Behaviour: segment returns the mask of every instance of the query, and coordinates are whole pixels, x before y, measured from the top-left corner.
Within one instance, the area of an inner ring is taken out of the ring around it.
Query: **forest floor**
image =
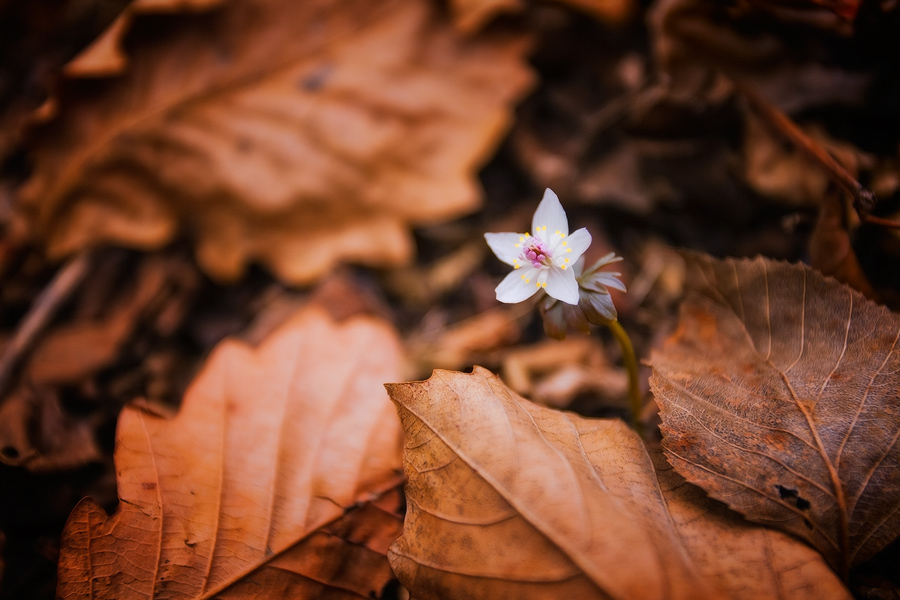
[[[0,3],[0,160],[0,215],[7,234],[0,244],[0,340],[0,550],[0,599],[53,598],[65,520],[81,498],[91,496],[110,514],[119,504],[113,460],[117,419],[123,407],[136,402],[155,414],[172,414],[214,348],[227,337],[257,345],[302,306],[319,303],[337,320],[364,313],[385,319],[398,332],[407,356],[406,380],[425,380],[436,369],[469,371],[477,364],[499,374],[514,391],[542,405],[591,417],[628,419],[628,379],[617,340],[603,326],[559,341],[548,339],[533,301],[509,306],[496,301],[494,289],[508,271],[483,242],[485,232],[525,231],[546,187],[558,193],[572,229],[587,227],[593,238],[587,262],[614,251],[628,293],[612,292],[620,323],[631,337],[639,360],[644,429],[649,447],[658,447],[659,412],[648,382],[650,354],[675,330],[688,275],[680,248],[721,257],[756,257],[806,264],[892,309],[900,309],[900,163],[900,12],[893,3],[813,0],[793,2],[684,0],[532,3],[501,15],[498,3],[483,2],[483,15],[464,12],[464,3],[406,0],[428,4],[449,45],[485,44],[473,61],[498,61],[469,85],[507,87],[494,98],[462,95],[449,101],[475,113],[493,101],[476,140],[443,123],[434,143],[470,147],[465,163],[479,200],[412,211],[414,192],[398,192],[401,234],[392,239],[348,230],[333,238],[307,231],[310,248],[346,244],[346,253],[324,258],[328,268],[295,276],[276,246],[293,244],[279,228],[260,232],[273,246],[226,265],[229,240],[207,240],[232,223],[200,206],[179,213],[180,225],[161,238],[126,223],[127,233],[92,236],[107,223],[160,219],[163,212],[137,207],[150,196],[219,194],[179,188],[190,179],[227,189],[229,175],[194,169],[184,177],[171,166],[122,178],[135,188],[134,200],[119,200],[113,170],[144,159],[128,150],[78,162],[78,147],[113,138],[101,124],[86,143],[77,141],[105,112],[130,101],[124,88],[62,70],[127,4],[100,0],[70,0],[63,3]],[[125,56],[149,55],[191,27],[203,29],[206,12],[138,14],[126,26]],[[851,572],[850,589],[859,597],[900,597],[895,544]],[[409,165],[424,144],[394,162],[426,180],[413,190],[442,189],[451,197],[460,183],[433,165]],[[374,193],[368,205],[321,213],[324,229],[343,219],[379,218],[391,195]],[[295,172],[333,167],[288,155],[283,181],[252,173],[259,188],[293,185]],[[42,120],[32,116],[48,97],[58,100],[57,115]],[[143,132],[115,131],[115,144],[144,144]],[[526,40],[522,47],[491,58],[506,36]],[[335,204],[356,192],[349,183],[324,199]],[[287,230],[316,221],[314,212],[288,219]],[[342,117],[323,112],[314,122],[339,129]],[[368,176],[383,167],[367,157],[358,171]],[[354,9],[336,0],[320,3],[336,14]],[[435,58],[436,81],[456,70]],[[149,59],[137,58],[126,69],[154,71]],[[268,219],[247,210],[247,229]],[[91,178],[101,209],[90,213]],[[416,93],[401,81],[396,95]],[[347,126],[350,138],[370,133]],[[412,240],[411,252],[391,250]]]

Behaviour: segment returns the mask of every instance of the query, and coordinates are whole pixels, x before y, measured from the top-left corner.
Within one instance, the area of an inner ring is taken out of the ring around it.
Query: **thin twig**
[[[52,280],[38,296],[25,316],[20,323],[12,339],[4,349],[0,361],[0,398],[4,394],[18,365],[31,348],[39,335],[51,320],[58,310],[78,287],[87,273],[92,261],[91,252],[85,251],[75,256],[58,271]]]
[[[878,201],[874,193],[863,186],[817,142],[811,138],[782,111],[747,86],[737,82],[733,82],[739,93],[743,95],[757,114],[779,133],[784,136],[823,168],[830,176],[833,182],[851,196],[855,210],[862,218],[866,218],[875,207]]]
[[[890,228],[900,229],[900,221],[893,220],[875,216],[871,215],[865,215],[862,219],[863,222],[871,224],[885,227]]]

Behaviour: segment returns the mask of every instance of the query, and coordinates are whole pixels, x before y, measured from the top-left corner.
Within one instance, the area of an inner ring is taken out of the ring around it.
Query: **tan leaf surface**
[[[817,553],[785,534],[747,523],[667,472],[658,482],[652,461],[638,437],[619,421],[597,420],[539,407],[513,393],[489,372],[477,366],[472,375],[437,370],[428,381],[388,385],[388,391],[398,408],[406,435],[407,510],[403,536],[392,545],[389,556],[396,575],[416,598],[819,598],[850,598],[847,592]]]
[[[399,518],[380,508],[369,521],[358,517],[332,524],[353,503],[396,483],[400,459],[400,425],[380,383],[398,375],[401,361],[399,342],[386,323],[363,317],[335,325],[321,310],[305,309],[255,349],[232,340],[220,344],[186,394],[180,413],[170,421],[127,407],[119,419],[115,454],[120,500],[119,509],[110,518],[90,499],[81,502],[71,514],[63,535],[57,595],[61,598],[205,598],[230,585],[228,596],[236,598],[316,597],[326,589],[330,597],[355,598],[375,595],[392,576],[383,552],[399,526]],[[302,539],[329,522],[328,528]]]
[[[166,23],[136,19],[123,45],[132,50],[129,69],[120,77],[98,81],[70,80],[59,96],[59,115],[33,134],[35,173],[20,193],[19,204],[25,222],[55,256],[105,241],[140,248],[161,246],[181,231],[196,238],[198,260],[209,273],[224,280],[238,277],[249,261],[259,261],[290,282],[308,282],[342,259],[373,265],[400,263],[412,252],[408,225],[450,218],[477,207],[480,193],[473,175],[509,124],[511,106],[533,79],[523,59],[528,42],[520,36],[498,34],[462,39],[427,0],[318,0],[296,3],[273,0],[233,0],[208,14],[190,17],[154,17]]]
[[[896,537],[900,526],[900,473],[895,466],[900,462],[898,390],[900,386],[900,318],[854,291],[805,267],[760,259],[718,261],[703,255],[690,255],[692,293],[684,303],[679,328],[654,355],[651,385],[661,409],[666,457],[681,474],[750,519],[789,531],[816,546],[840,573],[871,556]]]

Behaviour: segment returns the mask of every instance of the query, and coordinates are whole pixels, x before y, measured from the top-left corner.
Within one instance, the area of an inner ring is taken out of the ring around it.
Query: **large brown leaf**
[[[282,598],[287,593],[305,597],[359,598],[377,594],[391,576],[384,552],[401,525],[399,517],[384,509],[366,508],[370,517],[354,515],[336,523],[347,507],[396,483],[400,460],[400,423],[380,384],[399,373],[401,357],[398,339],[388,326],[374,319],[359,318],[337,325],[320,310],[305,309],[255,350],[232,340],[219,345],[187,393],[177,418],[165,420],[128,407],[120,415],[115,454],[120,502],[117,512],[110,518],[89,498],[77,506],[66,525],[60,559],[58,598],[202,598],[229,585],[229,598]]]
[[[327,271],[336,261],[347,260],[373,265],[396,264],[412,254],[408,225],[450,218],[477,207],[480,193],[474,174],[508,125],[511,106],[533,79],[524,59],[528,42],[521,36],[496,33],[463,40],[429,0],[314,0],[298,3],[279,0],[232,0],[219,9],[200,16],[136,17],[123,43],[130,51],[130,69],[110,80],[69,80],[58,97],[58,115],[33,134],[35,173],[20,193],[19,204],[24,220],[55,256],[105,241],[140,248],[161,246],[181,231],[195,237],[200,265],[223,280],[239,276],[249,261],[259,261],[290,282],[307,282]]]
[[[428,381],[388,385],[388,391],[398,408],[406,435],[407,511],[403,535],[391,547],[389,558],[398,577],[415,598],[774,598],[846,598],[850,596],[817,553],[788,535],[747,523],[671,473],[663,472],[658,481],[653,463],[638,437],[619,421],[595,420],[536,406],[512,392],[488,371],[477,367],[472,375],[437,370]]]
[[[679,328],[653,357],[652,387],[661,409],[666,457],[681,474],[750,519],[784,529],[811,542],[840,573],[871,556],[897,536],[900,525],[900,450],[896,441],[900,435],[900,348],[900,317],[864,298],[861,294],[806,267],[761,259],[720,261],[700,255],[690,255],[692,291],[683,305]]]

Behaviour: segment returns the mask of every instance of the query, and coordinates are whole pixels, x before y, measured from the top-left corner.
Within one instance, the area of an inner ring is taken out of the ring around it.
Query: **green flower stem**
[[[628,373],[629,385],[629,395],[632,417],[632,426],[639,431],[640,425],[640,416],[642,409],[642,400],[639,388],[638,366],[632,343],[627,333],[618,321],[608,321],[606,324],[613,334],[620,346],[622,353],[625,366]]]

